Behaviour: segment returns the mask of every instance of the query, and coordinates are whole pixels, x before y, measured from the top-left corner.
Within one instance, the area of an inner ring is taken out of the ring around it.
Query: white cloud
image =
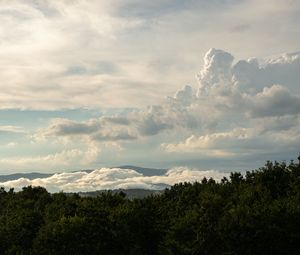
[[[233,78],[240,87],[241,89],[245,90],[250,93],[256,93],[262,90],[266,87],[276,84],[288,87],[291,91],[298,92],[299,90],[299,80],[300,58],[300,52],[295,52],[297,53],[284,54],[263,60],[260,61],[262,62],[260,65],[258,59],[254,58],[247,60],[242,60],[235,64],[232,69]]]
[[[65,191],[66,192],[91,191],[109,189],[128,189],[132,188],[151,189],[164,189],[166,185],[172,185],[181,182],[190,182],[201,181],[204,177],[208,178],[213,177],[216,181],[220,181],[224,176],[228,176],[228,173],[224,173],[212,170],[208,170],[202,171],[194,169],[190,169],[185,167],[176,167],[167,171],[167,173],[161,176],[145,176],[131,169],[109,168],[103,168],[95,170],[89,173],[85,172],[63,173],[55,174],[47,178],[42,178],[30,180],[29,179],[21,178],[16,180],[0,183],[0,186],[8,188],[13,187],[18,190],[25,186],[31,185],[34,186],[40,186],[44,187],[51,192]]]
[[[164,152],[174,152],[187,153],[200,152],[204,155],[212,155],[220,157],[231,157],[235,155],[251,155],[272,148],[272,150],[286,150],[287,134],[292,132],[296,137],[300,132],[299,121],[291,121],[299,119],[300,109],[300,90],[295,91],[296,78],[300,81],[300,73],[293,66],[298,66],[298,61],[300,54],[286,54],[266,60],[260,65],[257,60],[240,61],[235,64],[233,56],[225,51],[214,49],[210,49],[204,58],[204,65],[198,76],[199,82],[199,88],[197,92],[192,86],[185,86],[172,97],[168,97],[161,104],[153,105],[143,109],[137,109],[121,115],[103,117],[80,122],[63,119],[53,120],[49,127],[40,131],[39,135],[48,139],[65,138],[76,140],[80,138],[88,143],[96,143],[115,142],[124,144],[132,142],[149,141],[149,137],[159,136],[160,149]],[[276,76],[269,80],[263,79],[263,86],[257,77],[266,72],[272,74],[268,70],[272,70],[284,76]],[[288,126],[285,122],[287,116],[291,117]],[[273,84],[277,78],[283,85]],[[290,149],[295,149],[296,143]],[[280,138],[275,139],[277,133]]]
[[[213,133],[205,135],[199,136],[193,135],[189,137],[183,142],[175,144],[162,144],[161,146],[163,150],[170,152],[190,152],[199,151],[207,155],[211,155],[221,157],[234,156],[236,155],[235,151],[241,149],[241,144],[247,144],[247,142],[253,139],[257,136],[256,130],[243,128],[237,128],[227,132],[217,133]]]
[[[232,64],[234,57],[230,54],[222,50],[211,48],[206,54],[204,58],[204,63],[203,67],[198,76],[200,83],[200,85],[198,93],[200,97],[203,93],[207,93],[207,90],[211,89],[211,87],[218,85],[223,86],[231,82],[231,75],[232,77],[231,70]]]
[[[3,125],[1,126],[0,124],[0,133],[25,133],[25,131],[22,127],[16,126],[7,125],[3,126]]]
[[[200,110],[203,105],[207,111],[199,112],[198,119],[206,115],[215,115],[216,128],[200,132],[199,129],[191,132],[183,142],[162,143],[161,148],[168,152],[200,152],[205,155],[211,155],[223,157],[238,155],[252,155],[260,151],[266,151],[269,147],[269,151],[278,151],[295,149],[300,145],[294,138],[298,137],[300,130],[299,120],[300,108],[300,98],[299,83],[300,78],[299,53],[287,54],[266,60],[260,66],[257,60],[241,61],[234,65],[232,55],[220,50],[212,49],[205,55],[203,68],[198,76],[200,85],[197,98],[193,100],[192,105]],[[289,142],[291,147],[286,147]]]
[[[172,1],[156,1],[152,2],[127,0],[119,1],[33,1],[16,0],[14,1],[0,1],[0,23],[1,21],[0,38],[1,46],[0,75],[1,81],[0,108],[43,109],[58,109],[86,107],[90,108],[107,107],[141,107],[163,100],[164,95],[168,95],[179,88],[183,84],[193,82],[193,76],[199,63],[199,57],[211,46],[228,49],[241,57],[256,55],[260,57],[284,51],[297,51],[299,36],[298,16],[299,4],[295,1],[277,1],[276,5],[267,0],[262,3],[257,0],[235,1]],[[266,80],[269,72],[280,78],[280,73],[267,68],[259,79]]]
[[[30,156],[8,157],[0,159],[0,163],[3,169],[12,169],[17,170],[48,169],[52,171],[56,169],[67,168],[73,167],[76,161],[76,165],[85,166],[89,164],[99,157],[101,151],[99,147],[91,145],[86,150],[78,149],[67,149],[53,154],[49,154],[41,156]]]
[[[15,142],[9,142],[6,146],[9,148],[13,148],[17,146],[17,143]]]
[[[178,160],[184,160],[187,153],[218,155],[255,154],[276,149],[287,152],[300,146],[297,139],[290,139],[299,135],[300,57],[299,49],[300,21],[300,1],[292,1],[252,0],[236,1],[232,0],[196,1],[163,0],[143,1],[131,0],[99,1],[35,1],[15,0],[11,1],[0,1],[0,109],[10,108],[44,110],[78,109],[131,108],[136,109],[116,116],[107,116],[88,120],[70,116],[74,120],[55,119],[45,128],[45,120],[38,119],[34,124],[43,129],[36,132],[31,124],[18,127],[16,123],[26,122],[21,118],[10,124],[4,116],[0,129],[3,146],[0,155],[7,155],[5,169],[21,169],[21,164],[47,166],[56,153],[68,158],[66,151],[79,150],[78,157],[74,156],[72,167],[95,159],[96,163],[102,162],[97,150],[109,150],[109,146],[125,149],[130,160],[151,146],[159,157],[158,161],[172,157],[160,148],[170,151],[179,151]],[[237,130],[254,130],[253,135],[243,140],[233,133]],[[36,143],[30,148],[27,134],[33,132]],[[3,151],[8,142],[16,142],[18,136],[18,146]],[[65,167],[63,159],[56,156],[55,166]],[[197,71],[199,86],[195,85],[194,78]],[[252,150],[255,146],[261,148],[259,152]],[[295,52],[280,55],[279,52]],[[183,84],[191,84],[181,89]],[[231,150],[234,145],[239,149]],[[90,150],[88,157],[83,156]]]

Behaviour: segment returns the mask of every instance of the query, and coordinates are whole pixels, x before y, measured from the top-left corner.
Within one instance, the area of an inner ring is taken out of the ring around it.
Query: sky
[[[300,148],[300,0],[188,0],[184,1],[174,0],[128,0],[94,1],[68,0],[62,1],[0,0],[0,175],[18,172],[39,172],[50,173],[88,169],[96,169],[126,165],[175,169],[186,166],[194,177],[194,170],[228,172],[234,170],[250,170],[261,166],[268,160],[289,160],[297,158]],[[182,180],[183,171],[179,171],[180,176],[167,182],[172,184],[176,180]]]

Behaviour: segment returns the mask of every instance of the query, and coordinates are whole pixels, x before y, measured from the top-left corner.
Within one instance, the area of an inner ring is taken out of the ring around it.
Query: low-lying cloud
[[[40,178],[31,180],[26,178],[22,178],[15,180],[0,183],[0,187],[13,188],[19,190],[23,187],[28,185],[45,187],[49,192],[57,192],[61,191],[68,192],[91,191],[113,189],[131,189],[135,188],[144,189],[154,189],[159,190],[163,189],[167,186],[182,182],[190,182],[201,181],[204,177],[208,178],[212,178],[219,182],[224,176],[228,176],[228,173],[224,173],[213,170],[209,170],[201,171],[196,169],[192,169],[184,167],[176,167],[169,170],[163,175],[144,176],[144,175],[132,169],[110,168],[105,168],[97,169],[89,173],[84,171],[68,173],[58,173],[46,178]]]

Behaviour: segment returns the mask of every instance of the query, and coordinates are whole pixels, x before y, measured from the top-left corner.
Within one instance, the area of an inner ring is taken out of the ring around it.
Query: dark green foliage
[[[0,254],[73,254],[125,254],[135,255],[142,254],[267,254],[300,254],[300,165],[293,162],[289,164],[267,162],[266,166],[256,171],[246,172],[245,176],[238,173],[232,173],[229,178],[224,178],[219,184],[211,179],[204,179],[200,182],[192,183],[181,183],[177,184],[158,195],[149,196],[143,199],[127,199],[125,193],[102,192],[98,197],[81,197],[76,194],[70,195],[62,193],[50,194],[44,189],[40,187],[27,187],[19,192],[0,188]]]

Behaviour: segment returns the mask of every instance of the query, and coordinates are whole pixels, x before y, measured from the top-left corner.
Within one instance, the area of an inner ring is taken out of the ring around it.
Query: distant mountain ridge
[[[39,178],[46,178],[58,173],[45,173],[33,172],[31,173],[17,173],[5,175],[0,175],[0,182],[3,182],[16,180],[22,178],[26,178],[30,180],[31,180]],[[161,176],[165,174],[165,173],[169,170],[165,169],[147,168],[135,166],[127,165],[122,165],[124,166],[113,167],[109,167],[112,168],[131,169],[146,176]],[[79,172],[81,171],[89,173],[95,170],[78,170],[76,171],[72,171],[73,173],[75,172]]]
[[[165,174],[169,170],[167,169],[149,168],[135,166],[129,165],[123,165],[125,166],[120,166],[117,168],[126,169],[131,169],[135,171],[144,175],[145,176],[161,176]]]
[[[3,182],[15,180],[22,178],[26,178],[31,180],[39,178],[46,178],[51,176],[54,174],[43,173],[33,172],[31,173],[18,173],[6,175],[0,175],[0,182]]]

